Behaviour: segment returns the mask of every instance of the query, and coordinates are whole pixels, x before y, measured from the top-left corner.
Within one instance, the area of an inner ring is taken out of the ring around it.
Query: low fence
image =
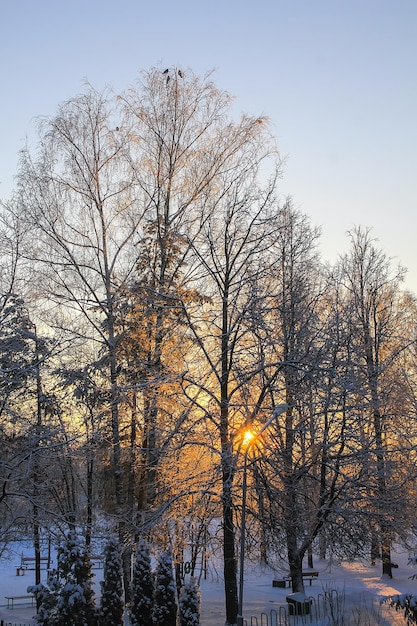
[[[312,626],[316,624],[331,626],[388,626],[412,626],[410,621],[404,613],[397,611],[386,604],[382,604],[378,598],[373,601],[359,600],[357,604],[347,606],[344,592],[339,590],[327,590],[315,598],[307,596],[308,608],[305,612],[290,614],[288,606],[284,605],[279,607],[244,620],[244,626]]]
[[[284,605],[275,609],[271,609],[268,613],[264,612],[259,615],[261,616],[252,616],[248,619],[244,619],[244,626],[294,626],[299,623],[303,624],[308,622],[317,621],[316,614],[313,618],[313,612],[310,614],[289,615],[288,607]],[[311,603],[312,611],[314,606],[315,601],[311,598],[314,603]]]

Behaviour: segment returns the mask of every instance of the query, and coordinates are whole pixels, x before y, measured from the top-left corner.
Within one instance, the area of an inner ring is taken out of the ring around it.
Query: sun
[[[253,431],[249,428],[246,430],[245,431],[243,437],[243,443],[245,446],[249,445],[251,441],[255,438],[255,435]]]

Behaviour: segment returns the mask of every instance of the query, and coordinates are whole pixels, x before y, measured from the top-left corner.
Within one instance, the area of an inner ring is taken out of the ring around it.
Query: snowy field
[[[407,565],[409,553],[393,554],[393,561],[400,566],[395,570],[393,579],[381,577],[381,564],[377,562],[376,567],[357,562],[337,565],[315,559],[315,568],[319,573],[319,578],[313,581],[311,586],[307,582],[305,587],[306,595],[318,599],[326,590],[333,589],[339,590],[344,597],[346,609],[350,612],[353,606],[368,607],[375,606],[379,608],[379,600],[383,597],[403,593],[417,594],[417,581],[409,578],[417,569]],[[279,615],[279,607],[287,606],[286,596],[291,593],[290,589],[272,588],[272,579],[281,578],[268,569],[246,564],[244,594],[244,616],[248,624],[271,624],[271,608]],[[208,579],[202,582],[202,626],[224,626],[225,618],[222,582]],[[396,611],[383,605],[384,623],[405,623]],[[265,622],[260,622],[263,613]],[[273,618],[272,626],[276,623]],[[268,616],[268,623],[265,616]]]
[[[373,601],[377,605],[380,597],[403,593],[417,594],[417,581],[409,578],[417,569],[407,564],[409,554],[404,552],[393,555],[393,561],[400,566],[394,570],[394,579],[382,578],[380,562],[375,568],[360,562],[336,564],[315,560],[315,568],[319,573],[319,578],[306,586],[306,594],[316,599],[326,590],[337,589],[344,595],[347,609],[355,605],[371,605]],[[272,587],[272,579],[280,577],[267,568],[262,568],[246,563],[244,595],[244,616],[248,624],[268,624],[272,622],[261,621],[261,614],[270,616],[271,608],[279,614],[279,607],[286,606],[286,597],[292,590]],[[28,570],[25,575],[16,576],[16,568],[20,565],[21,546],[0,559],[0,621],[4,620],[4,626],[8,624],[30,624],[35,610],[30,605],[17,603],[13,609],[7,607],[6,596],[27,595],[27,585],[34,584],[34,571]],[[201,580],[202,607],[201,626],[223,626],[225,621],[223,584],[215,570],[209,569],[206,580]],[[400,614],[391,609],[385,610],[383,624],[397,624],[401,621]],[[99,591],[99,583],[103,575],[103,569],[94,569],[95,589]],[[251,620],[251,616],[256,616],[258,621]],[[31,555],[28,548],[24,554]],[[41,573],[46,578],[46,571]]]

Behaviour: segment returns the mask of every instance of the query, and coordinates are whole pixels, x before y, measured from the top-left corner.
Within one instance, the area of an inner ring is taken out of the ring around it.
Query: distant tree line
[[[414,295],[402,289],[404,269],[393,265],[367,229],[357,225],[348,235],[347,249],[332,267],[320,258],[320,230],[287,198],[280,197],[281,160],[267,118],[232,115],[232,98],[214,85],[210,75],[199,77],[189,70],[151,68],[133,88],[117,95],[87,86],[84,92],[59,106],[56,116],[40,120],[37,146],[22,150],[15,194],[1,205],[0,232],[0,435],[3,453],[0,459],[0,520],[3,546],[18,529],[33,538],[39,584],[41,540],[46,528],[58,536],[82,527],[87,550],[99,522],[111,523],[120,544],[125,602],[131,602],[131,562],[137,546],[145,537],[161,549],[172,549],[176,566],[188,549],[193,569],[214,524],[221,528],[227,624],[237,623],[237,538],[239,534],[241,479],[246,427],[259,431],[278,405],[286,403],[289,410],[272,422],[248,454],[248,553],[269,563],[288,562],[294,591],[303,591],[302,568],[305,557],[312,564],[313,555],[381,559],[382,573],[392,575],[391,550],[394,542],[414,543],[417,410],[416,304]]]

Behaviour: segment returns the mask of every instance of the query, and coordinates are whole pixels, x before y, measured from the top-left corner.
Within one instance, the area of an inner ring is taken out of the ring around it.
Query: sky
[[[33,142],[36,117],[55,115],[58,105],[83,91],[86,80],[99,90],[108,85],[120,92],[135,83],[143,69],[174,66],[203,74],[212,70],[215,84],[235,96],[234,111],[269,116],[283,161],[283,174],[280,183],[281,196],[292,195],[295,206],[310,217],[313,225],[322,227],[321,253],[331,263],[350,248],[347,232],[357,225],[370,228],[376,243],[394,263],[408,268],[405,287],[417,293],[417,0],[175,0],[0,0],[0,142],[0,198],[6,201],[12,192],[19,154],[27,139]]]

